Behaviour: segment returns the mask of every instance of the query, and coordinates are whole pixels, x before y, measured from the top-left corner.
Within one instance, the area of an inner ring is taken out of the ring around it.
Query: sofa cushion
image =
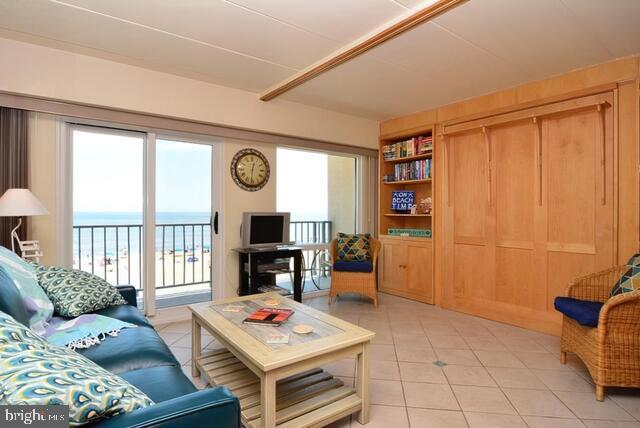
[[[154,403],[144,393],[117,376],[99,367],[95,363],[64,347],[49,345],[48,349],[29,349],[0,360],[0,383],[2,394],[2,403],[12,405],[69,405],[69,425],[74,426],[143,408]]]
[[[373,266],[371,261],[350,261],[338,260],[334,263],[333,268],[335,271],[350,272],[363,272],[367,273],[373,271]]]
[[[94,312],[96,314],[116,319],[134,324],[139,326],[152,327],[151,323],[143,315],[138,308],[130,305],[119,305],[105,308]]]
[[[93,312],[110,306],[127,304],[125,300],[116,288],[98,276],[82,271],[64,267],[35,265],[39,284],[53,303],[56,312],[63,317],[76,317],[83,314]]]
[[[604,304],[600,302],[596,302],[580,300],[568,297],[555,297],[554,305],[557,310],[582,325],[592,327],[597,327],[600,310]]]
[[[141,390],[156,403],[165,401],[194,392],[198,390],[184,374],[181,367],[171,366],[159,366],[157,367],[143,369],[122,373],[120,376],[125,380]]]
[[[102,367],[117,374],[140,369],[165,365],[176,366],[180,365],[167,346],[153,328],[145,327],[137,327],[139,328],[124,329],[115,337],[107,337],[99,346],[95,346],[85,349],[78,349],[77,352],[92,360]]]
[[[337,240],[337,260],[354,261],[366,261],[371,259],[370,243],[371,235],[369,234],[351,234],[339,233]]]
[[[0,311],[10,315],[17,321],[25,326],[29,326],[29,315],[24,304],[20,293],[13,281],[5,269],[0,265]]]

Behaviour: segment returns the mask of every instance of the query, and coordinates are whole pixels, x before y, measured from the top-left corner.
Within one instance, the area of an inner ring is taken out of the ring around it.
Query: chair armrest
[[[626,265],[620,265],[612,268],[577,278],[570,282],[566,290],[566,296],[582,300],[602,302],[606,302],[609,298],[609,294],[615,283],[628,268]]]
[[[615,340],[627,343],[640,343],[640,337],[638,333],[640,330],[640,289],[633,291],[624,293],[611,297],[603,306],[600,311],[598,324],[599,334],[601,339],[605,339],[606,335],[610,337],[615,337]]]
[[[241,428],[239,400],[226,388],[218,387],[199,391],[152,405],[136,411],[116,416],[93,425],[100,428],[125,428],[170,427],[209,428],[213,426],[217,428]]]
[[[134,286],[128,285],[121,285],[116,287],[125,300],[126,300],[127,304],[132,306],[137,307],[137,292]]]
[[[382,246],[381,242],[376,240],[376,244],[374,247],[372,254],[372,271],[375,275],[376,271],[377,263],[380,250]]]

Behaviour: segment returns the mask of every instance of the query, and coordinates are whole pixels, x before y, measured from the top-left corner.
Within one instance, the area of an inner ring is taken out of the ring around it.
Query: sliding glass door
[[[73,172],[72,180],[73,232],[73,267],[98,275],[113,284],[131,284],[138,290],[139,301],[148,314],[155,314],[155,309],[212,299],[216,244],[214,223],[217,219],[213,194],[216,178],[213,167],[215,144],[195,140],[160,137],[151,132],[132,132],[74,124],[70,131]]]
[[[212,145],[157,138],[156,143],[156,235],[155,262],[156,306],[163,307],[190,303],[211,299],[212,205]]]
[[[73,149],[73,189],[72,193],[73,207],[73,267],[97,275],[113,284],[130,284],[142,291],[144,282],[143,263],[144,157],[146,134],[85,127],[73,127],[72,133]]]
[[[304,249],[305,292],[324,290],[330,288],[330,281],[327,249],[330,242],[338,232],[353,233],[357,232],[357,209],[358,203],[357,180],[357,160],[355,156],[340,155],[278,147],[277,152],[277,211],[291,212],[291,240]],[[290,286],[290,279],[282,276],[279,280],[279,285],[286,287]]]

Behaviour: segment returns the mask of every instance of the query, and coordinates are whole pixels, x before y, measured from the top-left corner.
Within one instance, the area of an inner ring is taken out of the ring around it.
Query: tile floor
[[[602,428],[640,428],[640,390],[608,389],[605,402],[596,402],[594,389],[586,369],[577,358],[569,356],[567,365],[559,364],[559,338],[387,295],[381,294],[378,309],[357,296],[341,297],[329,308],[326,297],[310,299],[304,303],[378,333],[371,347],[371,422],[366,426],[371,428],[442,427],[491,427],[570,428],[579,427]],[[158,327],[160,334],[169,345],[190,378],[191,338],[191,322],[179,322]],[[325,367],[332,373],[352,385],[355,368],[353,359],[345,359]],[[349,417],[332,424],[334,428],[359,427],[357,420]],[[202,343],[205,348],[215,349],[220,347],[211,336],[204,333]],[[193,382],[199,387],[206,386],[197,378]]]

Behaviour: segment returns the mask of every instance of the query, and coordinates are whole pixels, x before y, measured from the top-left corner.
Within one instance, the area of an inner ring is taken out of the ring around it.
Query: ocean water
[[[111,257],[128,253],[133,254],[139,253],[142,242],[142,213],[92,212],[75,212],[73,216],[73,237],[74,257],[91,257],[93,247],[93,257]],[[200,253],[201,251],[208,252],[211,248],[211,220],[210,213],[200,212],[158,212],[156,216],[156,251],[183,251]],[[74,226],[107,226],[109,227],[79,228]]]

